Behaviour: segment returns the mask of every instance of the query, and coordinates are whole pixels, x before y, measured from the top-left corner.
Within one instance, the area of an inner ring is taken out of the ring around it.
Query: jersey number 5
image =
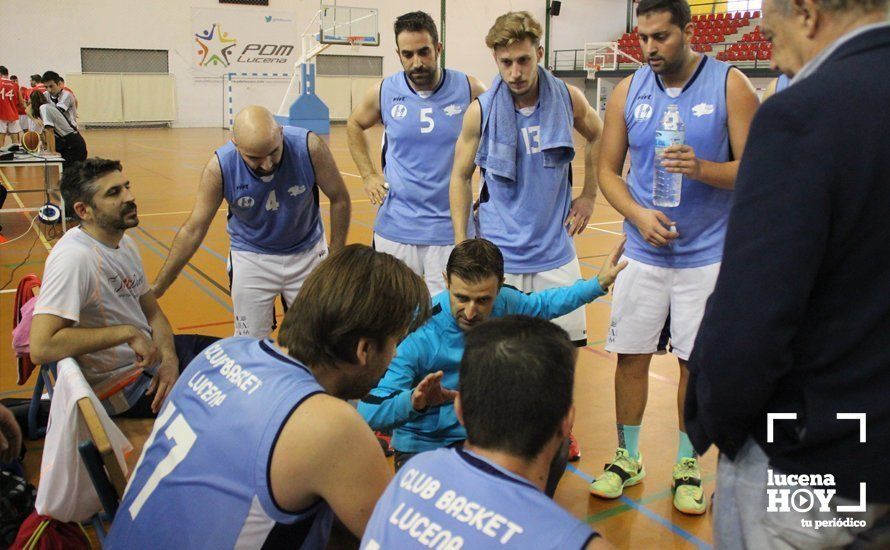
[[[148,478],[129,508],[130,517],[135,520],[142,507],[164,478],[168,475],[184,460],[196,441],[196,434],[181,413],[174,419],[167,424],[176,411],[174,403],[169,403],[156,421],[155,427],[145,444],[143,453],[130,481],[136,479],[139,469],[147,451],[151,446],[158,432],[163,431],[167,439],[175,442],[163,459],[158,462],[154,470]]]
[[[431,108],[422,108],[420,111],[420,120],[422,124],[428,124],[425,126],[421,125],[421,133],[428,133],[432,132],[435,126],[435,120],[430,116],[434,110]]]

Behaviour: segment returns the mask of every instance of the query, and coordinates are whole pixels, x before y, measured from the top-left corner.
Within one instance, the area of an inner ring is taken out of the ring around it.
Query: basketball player
[[[149,288],[136,243],[125,232],[139,223],[136,202],[119,161],[91,158],[65,169],[60,185],[65,202],[80,220],[80,226],[68,230],[53,248],[46,262],[41,290],[36,302],[30,334],[30,354],[34,364],[44,364],[75,356],[86,380],[92,387],[132,379],[124,389],[102,402],[109,414],[146,418],[156,414],[179,375],[180,366],[185,366],[197,352],[216,339],[191,335],[173,335],[171,326]]]
[[[20,85],[17,75],[13,75],[9,77],[19,88],[20,101],[17,108],[20,129],[23,133],[29,130],[28,118],[26,110],[26,102],[31,89]]]
[[[36,89],[42,92],[46,92],[46,88],[43,82],[42,76],[38,74],[30,75],[30,84],[32,91]]]
[[[4,66],[0,66],[0,148],[5,144],[5,138],[8,134],[12,143],[16,144],[20,143],[20,134],[22,130],[19,121],[19,111],[21,104],[21,99],[20,90],[18,84],[10,79],[8,69]]]
[[[135,469],[106,542],[108,548],[325,548],[334,515],[357,537],[361,537],[374,506],[392,475],[375,437],[347,400],[364,396],[387,368],[399,340],[417,323],[422,323],[429,314],[429,295],[422,280],[399,260],[361,245],[351,245],[331,254],[306,280],[304,288],[286,314],[277,343],[245,337],[228,338],[209,347],[187,367],[155,425]]]
[[[528,317],[512,316],[488,322],[468,333],[460,370],[459,394],[454,401],[457,416],[466,428],[467,440],[462,449],[441,449],[416,456],[401,469],[378,502],[361,543],[364,549],[425,547],[434,548],[607,548],[611,546],[587,525],[543,495],[551,463],[571,429],[575,414],[572,394],[576,353],[566,332],[550,322]]]
[[[491,49],[500,74],[493,87],[468,108],[456,148],[450,187],[450,204],[456,244],[468,238],[468,221],[472,199],[471,176],[478,164],[483,174],[478,211],[480,235],[496,244],[505,255],[505,283],[526,293],[568,285],[582,277],[572,237],[585,229],[593,210],[597,187],[597,168],[602,123],[580,90],[564,83],[538,64],[543,58],[541,25],[527,12],[510,12],[499,17],[486,36],[486,45]],[[579,196],[572,201],[571,161],[574,156],[572,127],[586,140],[584,186]],[[585,309],[581,308],[556,321],[580,347],[587,344]],[[580,458],[580,449],[573,440],[572,459]]]
[[[404,69],[368,90],[364,98],[351,115],[347,124],[350,151],[362,176],[367,194],[373,205],[380,204],[374,228],[374,248],[400,258],[425,280],[432,296],[446,288],[442,277],[454,240],[449,210],[448,190],[454,147],[467,106],[486,89],[480,80],[452,69],[439,68],[438,61],[442,48],[435,23],[427,13],[418,11],[405,14],[396,19],[394,26],[398,55]],[[384,124],[383,175],[379,173],[370,158],[368,140],[363,132],[378,123]]]
[[[50,152],[58,152],[64,159],[64,168],[68,169],[75,163],[86,159],[88,154],[86,144],[83,138],[58,106],[48,101],[45,94],[35,90],[31,95],[28,110],[31,119],[39,122],[39,126],[43,132],[43,141]]]
[[[235,321],[235,334],[265,338],[274,329],[274,299],[280,295],[286,308],[293,302],[307,276],[328,254],[319,205],[318,189],[330,200],[331,232],[330,248],[334,251],[344,246],[350,219],[350,197],[328,147],[318,136],[302,128],[278,126],[271,112],[261,106],[249,106],[238,113],[234,122],[232,140],[217,150],[205,166],[192,213],[175,237],[169,254],[153,285],[158,296],[163,295],[201,244],[223,200],[227,202],[229,210],[227,227],[231,243],[229,270]]]
[[[637,7],[640,41],[647,64],[617,86],[607,106],[599,179],[604,196],[625,219],[628,267],[616,281],[606,350],[619,354],[615,377],[618,448],[614,459],[590,487],[590,493],[603,498],[619,498],[624,487],[639,483],[645,475],[639,448],[639,435],[647,398],[649,365],[667,317],[670,313],[671,350],[679,358],[681,373],[677,398],[680,426],[678,452],[673,470],[674,507],[687,514],[703,514],[707,508],[698,462],[683,425],[683,407],[688,374],[686,364],[719,268],[735,178],[751,121],[759,104],[751,84],[741,72],[713,58],[694,53],[690,47],[694,29],[686,0],[642,0]],[[668,148],[663,163],[671,173],[683,174],[680,206],[661,209],[653,205],[653,167],[655,132],[668,105],[677,105],[685,126],[685,145]],[[629,149],[631,167],[627,182],[620,176]]]
[[[504,285],[504,257],[495,245],[487,240],[479,238],[465,241],[456,246],[450,255],[445,274],[447,289],[433,298],[433,316],[423,327],[408,336],[399,346],[398,354],[380,383],[359,403],[359,411],[374,430],[394,430],[392,445],[395,450],[395,467],[399,467],[416,453],[459,444],[468,436],[455,415],[452,389],[458,386],[459,361],[463,353],[465,336],[490,319],[518,313],[552,320],[605,294],[624,264],[617,263],[623,247],[617,246],[595,279],[575,281],[573,285],[527,294]],[[554,494],[559,477],[553,475],[546,494]]]
[[[77,118],[77,107],[76,100],[72,92],[64,87],[62,78],[55,71],[46,71],[42,77],[42,81],[46,89],[46,98],[60,109],[65,115],[72,127],[78,129]]]

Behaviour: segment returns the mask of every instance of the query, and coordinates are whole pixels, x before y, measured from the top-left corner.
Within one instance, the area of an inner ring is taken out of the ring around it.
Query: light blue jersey
[[[541,146],[541,118],[540,103],[529,116],[516,110],[517,140],[515,182],[505,183],[483,176],[483,187],[480,193],[479,220],[480,236],[492,241],[503,253],[506,273],[515,274],[538,273],[560,267],[570,262],[575,256],[574,244],[563,224],[569,213],[572,196],[572,176],[570,162],[556,167],[545,167]],[[492,90],[479,97],[484,121],[493,104]],[[561,86],[566,102],[571,105],[568,89]]]
[[[628,92],[624,116],[627,127],[631,166],[627,184],[633,199],[644,208],[661,210],[672,220],[677,222],[676,228],[680,236],[669,245],[656,248],[645,241],[635,226],[628,221],[623,224],[627,238],[625,254],[632,259],[651,265],[674,268],[691,268],[721,262],[724,239],[733,193],[683,176],[681,199],[679,207],[654,207],[653,202],[653,171],[655,134],[661,115],[669,105],[676,104],[686,127],[685,143],[693,148],[698,159],[721,163],[731,161],[726,102],[726,83],[731,66],[703,55],[700,65],[678,97],[672,99],[655,73],[647,65],[634,73]]]
[[[790,84],[790,78],[784,74],[781,74],[777,79],[776,87],[774,92],[777,93],[787,88]]]
[[[107,548],[131,549],[152,548],[259,548],[287,541],[290,548],[323,548],[329,536],[333,513],[323,500],[296,514],[280,509],[270,490],[269,472],[271,455],[283,425],[304,399],[324,391],[306,367],[280,352],[271,341],[236,336],[213,344],[196,357],[181,375],[157,419],[125,493],[106,543]]]
[[[398,73],[382,81],[379,99],[382,119],[385,131],[382,158],[384,175],[389,187],[386,198],[378,212],[374,228],[375,233],[386,239],[404,244],[425,245],[451,245],[454,241],[449,198],[449,185],[456,141],[460,133],[464,114],[471,100],[471,90],[467,76],[461,72],[442,69],[442,77],[439,84],[429,97],[423,99],[410,85],[404,72]]]
[[[590,527],[563,509],[527,480],[476,454],[462,449],[441,449],[415,456],[401,468],[377,503],[362,540],[361,549],[368,550],[414,548],[469,549],[516,548],[537,550],[552,549],[566,550],[583,549],[597,534]]]
[[[232,249],[265,254],[288,255],[311,249],[324,234],[318,203],[318,192],[308,147],[308,130],[295,127],[285,127],[281,161],[274,174],[266,178],[260,178],[247,166],[231,141],[216,151],[222,172],[224,197],[229,207],[227,229],[230,237]]]

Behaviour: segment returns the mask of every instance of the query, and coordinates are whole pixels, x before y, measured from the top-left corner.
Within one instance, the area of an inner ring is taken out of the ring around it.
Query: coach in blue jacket
[[[384,377],[357,408],[374,430],[394,430],[392,445],[395,450],[397,468],[414,454],[451,445],[466,440],[466,432],[455,416],[453,402],[455,392],[447,388],[457,388],[459,365],[464,351],[464,333],[491,317],[523,315],[552,319],[565,314],[604,295],[627,262],[618,262],[623,250],[623,243],[616,247],[596,278],[578,281],[570,286],[526,294],[504,284],[504,261],[500,250],[492,242],[482,239],[472,239],[457,245],[449,257],[445,275],[448,289],[433,297],[433,315],[427,323],[407,337],[397,348],[397,354]]]
[[[691,375],[685,411],[687,432],[699,453],[714,443],[720,448],[714,528],[715,546],[731,548],[839,547],[879,536],[873,527],[890,522],[890,480],[887,463],[890,444],[890,131],[890,25],[887,20],[888,0],[765,0],[763,30],[773,43],[773,65],[794,76],[790,87],[766,101],[754,119],[738,176],[720,275],[707,307],[690,362]],[[836,492],[826,507],[784,498],[804,486],[805,492]],[[768,412],[797,416],[772,421],[773,438],[768,437]],[[837,418],[838,413],[865,413],[863,433],[859,418]],[[796,482],[785,474],[810,474],[809,480]],[[867,504],[867,513],[837,508]],[[873,547],[890,547],[890,538],[885,538]]]

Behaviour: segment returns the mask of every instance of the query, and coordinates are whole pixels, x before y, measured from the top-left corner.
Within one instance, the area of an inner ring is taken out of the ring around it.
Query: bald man
[[[234,124],[232,140],[216,150],[206,165],[198,188],[196,202],[189,218],[176,235],[168,256],[153,285],[157,297],[164,294],[199,247],[224,198],[229,210],[227,229],[230,239],[230,250],[228,266],[235,321],[235,335],[265,338],[274,328],[274,298],[281,295],[285,308],[293,302],[307,276],[328,254],[319,206],[319,188],[330,201],[330,248],[332,252],[344,246],[349,224],[351,204],[348,192],[328,147],[317,135],[298,127],[280,127],[267,109],[259,106],[249,106],[237,114]]]

